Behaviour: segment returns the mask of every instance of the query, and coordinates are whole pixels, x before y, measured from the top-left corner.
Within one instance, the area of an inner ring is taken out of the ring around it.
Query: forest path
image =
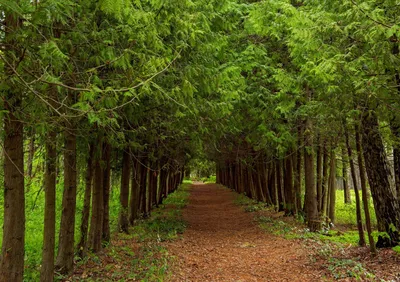
[[[290,281],[318,281],[322,279],[318,271],[311,268],[307,250],[295,241],[291,241],[268,233],[259,228],[253,218],[254,214],[246,212],[234,203],[235,193],[216,184],[193,184],[188,206],[183,210],[183,216],[188,225],[182,239],[168,244],[169,253],[177,258],[170,281]]]

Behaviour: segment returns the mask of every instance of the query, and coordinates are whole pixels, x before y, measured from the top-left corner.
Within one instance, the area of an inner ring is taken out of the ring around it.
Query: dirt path
[[[235,193],[211,184],[195,184],[192,189],[189,204],[183,213],[184,218],[189,223],[182,240],[176,241],[168,245],[169,253],[177,258],[173,276],[171,281],[284,281],[318,281],[322,279],[319,272],[308,267],[309,259],[306,250],[294,241],[287,240],[264,232],[254,223],[252,214],[245,212],[233,203]]]

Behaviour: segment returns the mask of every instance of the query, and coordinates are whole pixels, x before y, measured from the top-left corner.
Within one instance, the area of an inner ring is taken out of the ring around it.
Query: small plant
[[[367,271],[360,262],[357,262],[353,260],[347,259],[330,258],[328,262],[329,264],[327,268],[331,273],[335,279],[355,278],[358,281],[363,281],[373,279],[374,275]]]
[[[400,255],[400,245],[396,246],[391,249]]]

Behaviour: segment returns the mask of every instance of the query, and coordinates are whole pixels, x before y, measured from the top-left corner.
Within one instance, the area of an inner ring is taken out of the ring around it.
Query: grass
[[[344,204],[344,190],[337,190],[336,195],[336,224],[351,225],[356,226],[356,212],[355,195],[354,190],[351,190],[351,194],[352,204]],[[373,226],[377,226],[377,222],[374,207],[371,198],[369,201],[369,209],[371,218],[371,222]],[[362,210],[362,218],[365,223],[364,208],[361,202]],[[360,190],[360,198],[363,196]]]
[[[205,183],[216,183],[216,175],[212,175],[208,177],[207,177],[200,179]]]
[[[259,224],[261,228],[275,235],[281,235],[288,239],[307,239],[318,240],[324,242],[330,242],[344,246],[357,246],[359,241],[359,237],[356,224],[356,209],[354,191],[352,191],[352,204],[344,204],[344,195],[343,191],[337,190],[336,215],[336,226],[344,225],[345,231],[339,231],[335,228],[319,233],[308,232],[308,230],[302,223],[302,217],[297,221],[294,220],[290,221],[288,217],[283,217],[283,211],[280,215],[274,212],[274,207],[266,206],[265,203],[258,202],[242,194],[238,194],[235,198],[234,203],[242,207],[247,212],[262,212],[255,216],[255,219]],[[370,211],[372,224],[376,226],[376,218],[373,205],[370,202]],[[372,233],[376,243],[379,233],[376,231]],[[365,231],[365,238],[367,241],[366,233]]]
[[[43,184],[41,179],[37,178],[30,183],[29,188],[25,195],[26,199],[26,221],[25,244],[25,262],[24,281],[38,281],[40,276],[40,269],[43,239],[44,206],[45,207]],[[175,226],[176,222],[172,222],[172,216],[179,217],[179,209],[185,205],[188,194],[187,188],[190,181],[184,181],[185,184],[179,190],[172,194],[166,199],[165,204],[172,203],[178,208],[178,210],[170,211],[173,215],[156,219],[156,222],[152,220],[147,221],[150,225],[146,230],[150,234],[154,234],[154,229],[159,229],[162,238],[167,237],[176,237],[176,234],[172,235],[174,227],[170,228],[169,226]],[[120,208],[119,199],[119,183],[113,183],[110,195],[110,228],[112,232],[117,230],[118,218]],[[79,242],[80,234],[81,213],[83,206],[84,186],[78,186],[75,231],[75,242]],[[62,200],[63,182],[61,181],[57,184],[56,211],[56,248],[58,244],[58,236],[60,223]],[[0,193],[0,214],[3,215],[3,204],[4,202],[3,193]],[[2,242],[3,229],[1,227],[0,232],[0,246]],[[0,226],[3,226],[3,217],[0,215]],[[177,234],[183,230],[185,226],[180,226]],[[157,218],[157,211],[153,211],[153,217]]]

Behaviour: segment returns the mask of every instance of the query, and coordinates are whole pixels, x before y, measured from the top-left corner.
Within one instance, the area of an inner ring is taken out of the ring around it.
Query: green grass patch
[[[400,245],[393,247],[392,249],[397,253],[400,255]]]
[[[235,204],[242,207],[246,212],[254,212],[272,208],[273,207],[268,207],[265,203],[256,201],[256,200],[251,199],[245,195],[243,194],[238,194],[235,196],[234,203]]]
[[[43,182],[41,178],[34,178],[30,184],[25,195],[26,199],[26,221],[25,244],[25,262],[24,281],[38,281],[40,277],[40,269],[43,241],[43,228],[45,203],[44,199]],[[187,199],[189,195],[189,189],[191,181],[189,180],[184,183],[179,189],[170,195],[159,209],[152,212],[153,217],[143,223],[147,227],[134,227],[138,229],[145,228],[141,235],[157,238],[162,241],[176,238],[185,228],[185,224],[180,219],[180,211],[187,203]],[[114,183],[110,193],[110,228],[112,232],[117,230],[119,212],[120,210],[118,183]],[[82,183],[78,188],[77,197],[75,232],[75,242],[79,242],[80,234],[81,212],[83,208],[83,204],[84,188]],[[60,223],[62,202],[63,182],[61,181],[57,184],[56,213],[56,249],[58,245],[58,235]],[[3,193],[0,193],[0,225],[3,225]],[[1,246],[3,229],[0,229],[0,244]],[[132,230],[133,235],[136,232],[140,233],[139,230]],[[171,204],[171,208],[167,207]]]
[[[183,184],[191,184],[194,182],[190,179],[184,179],[183,182]]]
[[[357,220],[356,216],[356,212],[355,195],[354,190],[351,190],[351,200],[352,200],[351,204],[344,204],[344,190],[336,190],[336,224],[351,225],[357,226],[356,225]],[[377,222],[373,203],[371,198],[369,201],[369,209],[371,220],[371,224],[376,227]],[[361,202],[362,210],[362,214],[363,222],[365,222],[364,209]],[[363,196],[360,190],[360,198]]]
[[[212,175],[208,177],[205,177],[201,178],[201,182],[202,181],[205,183],[216,183],[216,175]]]

